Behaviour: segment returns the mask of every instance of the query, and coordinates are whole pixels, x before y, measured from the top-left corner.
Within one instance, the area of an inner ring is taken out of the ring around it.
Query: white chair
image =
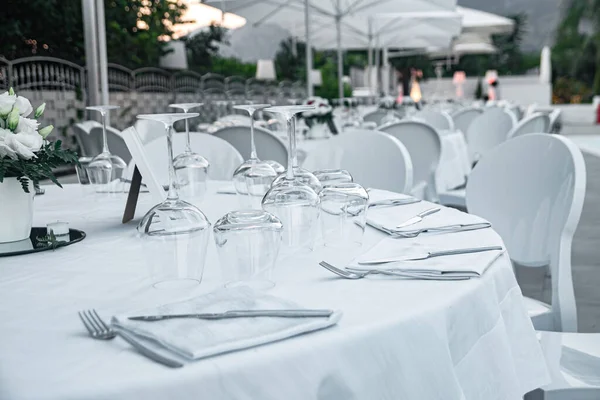
[[[102,149],[102,136],[94,136],[90,135],[91,129],[97,127],[103,127],[99,122],[92,120],[72,124],[73,133],[80,150],[80,156],[93,157],[101,153]]]
[[[278,162],[283,165],[287,165],[287,148],[284,142],[272,132],[255,126],[254,132],[256,148],[259,158],[265,160],[273,160]],[[250,126],[232,126],[220,129],[214,132],[213,135],[227,141],[241,153],[245,160],[250,158]]]
[[[390,134],[397,139],[405,146],[409,153],[412,161],[413,169],[413,187],[410,192],[417,197],[433,201],[437,201],[437,195],[435,181],[435,174],[439,164],[441,155],[441,141],[436,129],[425,123],[414,121],[403,121],[380,128],[380,131]]]
[[[473,107],[469,107],[458,111],[452,115],[453,120],[455,129],[457,129],[464,133],[466,133],[469,127],[475,118],[482,114],[484,110],[480,108]]]
[[[561,118],[562,112],[561,110],[557,108],[552,111],[549,116],[550,120],[550,133],[554,133],[556,134],[560,133],[561,127]]]
[[[110,152],[122,158],[125,163],[129,163],[132,158],[130,153],[124,140],[121,136],[121,132],[116,129],[111,127],[107,127],[107,142]],[[90,130],[90,135],[94,137],[99,137],[102,142],[103,131],[102,127],[95,127]]]
[[[322,145],[310,152],[304,164],[305,168],[312,170],[315,165],[320,168],[339,168],[348,170],[356,182],[367,188],[374,188],[388,190],[401,193],[409,193],[413,187],[413,168],[409,152],[401,142],[389,134],[377,131],[361,129],[348,129],[342,134],[323,142]],[[323,160],[327,161],[324,165]]]
[[[508,134],[508,139],[527,134],[534,133],[549,133],[550,129],[550,119],[547,115],[540,113],[536,113],[527,117],[519,122]]]
[[[205,157],[210,162],[209,177],[214,180],[231,180],[234,170],[244,161],[239,152],[230,144],[226,141],[208,134],[192,132],[191,135],[191,146],[193,151]],[[151,168],[158,181],[163,185],[168,184],[168,164],[166,135],[164,135],[144,144],[144,149]],[[186,142],[185,133],[177,133],[173,135],[173,152],[174,156],[185,151]]]
[[[439,111],[430,109],[426,109],[417,113],[414,117],[420,119],[424,121],[435,129],[439,130],[450,131],[454,131],[454,123],[451,116],[447,112],[443,111]]]
[[[230,114],[220,118],[217,120],[218,122],[235,124],[236,125],[250,126],[251,122],[250,116],[246,115],[234,114]]]
[[[600,335],[595,333],[572,333],[538,332],[538,336],[544,355],[551,379],[551,383],[525,395],[524,400],[595,400],[600,399]]]
[[[581,214],[586,186],[586,173],[583,157],[577,146],[570,140],[557,135],[530,134],[517,137],[502,144],[483,158],[472,171],[466,190],[467,207],[469,212],[487,219],[503,239],[512,260],[526,267],[549,267],[552,279],[552,306],[527,298],[526,305],[536,329],[577,332],[577,317],[571,271],[571,242]]]
[[[380,126],[381,124],[382,119],[388,114],[388,111],[383,109],[378,109],[376,110],[368,113],[363,116],[363,121],[366,122],[371,122],[376,124],[376,126]],[[394,113],[400,120],[402,117],[399,113],[394,111]]]
[[[481,115],[475,118],[465,133],[465,137],[468,146],[470,159],[472,163],[476,162],[497,146],[507,140],[507,136],[516,123],[514,116],[505,110],[496,107],[486,108]]]

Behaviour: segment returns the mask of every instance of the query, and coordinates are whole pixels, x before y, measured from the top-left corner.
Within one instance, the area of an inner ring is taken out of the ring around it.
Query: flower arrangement
[[[306,120],[314,121],[320,123],[327,123],[333,120],[332,108],[327,100],[323,98],[319,97],[310,97],[304,101],[302,105],[316,106],[315,110],[307,111],[302,113],[302,117]]]
[[[41,117],[45,108],[45,102],[34,111],[30,101],[25,97],[17,96],[12,88],[7,92],[0,94],[0,184],[6,178],[15,178],[20,182],[24,192],[29,193],[29,181],[33,182],[34,187],[38,186],[40,180],[49,179],[57,185],[61,187],[54,174],[52,169],[61,165],[72,164],[78,162],[77,154],[70,150],[62,149],[60,139],[53,143],[46,140],[54,128],[52,124],[40,129],[37,119]],[[34,118],[27,118],[33,112]]]
[[[387,110],[392,110],[396,108],[396,100],[394,97],[390,96],[385,96],[380,99],[378,104],[379,108]]]

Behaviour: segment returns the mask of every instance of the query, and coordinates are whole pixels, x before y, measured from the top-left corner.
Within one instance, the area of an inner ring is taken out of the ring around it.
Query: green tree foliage
[[[0,25],[2,29],[0,36],[0,55],[10,59],[37,55],[58,57],[81,64],[85,62],[85,53],[83,33],[83,21],[81,0],[4,0],[0,14]],[[180,18],[186,6],[179,0],[105,0],[105,10],[108,60],[133,68],[158,64],[159,57],[165,53],[164,39],[171,37],[173,24],[183,22]]]
[[[591,94],[600,94],[600,0],[572,0],[564,10],[563,18],[558,28],[552,55],[554,78],[567,78],[560,87],[582,88],[576,93],[571,90],[573,96],[582,96],[584,101],[589,101]],[[554,100],[561,101],[569,101],[562,88]],[[582,89],[585,87],[592,88],[591,92]],[[565,86],[564,82],[572,82]]]
[[[188,36],[185,40],[185,44],[188,52],[188,62],[191,69],[198,70],[202,72],[210,70],[213,64],[213,60],[218,54],[220,43],[224,44],[228,44],[227,33],[227,29],[216,25],[212,25],[206,29],[196,33],[192,36]]]

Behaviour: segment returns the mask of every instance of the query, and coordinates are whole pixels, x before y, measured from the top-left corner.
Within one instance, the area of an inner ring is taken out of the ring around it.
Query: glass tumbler
[[[319,193],[320,201],[322,235],[325,246],[341,248],[353,248],[361,246],[366,223],[366,217],[368,206],[369,196],[366,190],[358,184],[354,183],[342,183],[326,187]]]
[[[268,289],[273,286],[272,274],[281,244],[283,227],[281,221],[273,215],[261,210],[243,210],[229,212],[215,223],[213,230],[214,237],[220,260],[222,273],[226,287],[247,286],[260,290]]]

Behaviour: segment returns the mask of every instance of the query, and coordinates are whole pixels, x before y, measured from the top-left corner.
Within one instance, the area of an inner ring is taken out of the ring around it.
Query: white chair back
[[[451,116],[447,112],[430,109],[426,109],[417,113],[415,116],[417,118],[424,121],[435,129],[439,130],[452,131],[454,130],[454,123]]]
[[[236,125],[250,126],[251,120],[249,116],[247,115],[234,114],[230,114],[220,118],[217,120],[218,122],[235,124]]]
[[[312,163],[311,159],[321,160],[325,159],[329,162],[325,167],[346,169],[350,172],[356,182],[367,188],[383,189],[401,193],[409,193],[413,186],[413,171],[412,162],[408,151],[399,140],[388,134],[377,131],[361,129],[349,129],[342,134],[323,142],[322,146],[310,152],[304,165],[309,168]],[[324,167],[320,162],[320,168]]]
[[[376,110],[368,113],[363,116],[363,121],[366,122],[372,122],[376,124],[376,126],[380,126],[381,124],[382,119],[387,115],[388,111],[383,109],[378,109]],[[394,112],[396,116],[400,119],[403,117],[397,112]]]
[[[406,148],[410,155],[413,167],[413,185],[416,186],[426,184],[423,197],[428,200],[437,200],[437,195],[435,181],[435,174],[439,164],[441,155],[441,141],[436,129],[425,123],[414,121],[403,121],[380,128],[380,130],[391,135],[400,141]]]
[[[193,151],[205,157],[210,162],[209,177],[214,180],[231,180],[234,170],[244,161],[239,152],[230,144],[224,140],[209,134],[191,132],[191,146]],[[164,135],[144,144],[145,153],[154,174],[162,185],[168,184],[168,169],[167,146],[166,135]],[[186,142],[185,133],[177,133],[173,135],[173,151],[174,157],[179,154],[185,151]]]
[[[273,160],[278,162],[283,165],[287,165],[287,148],[284,142],[272,132],[255,126],[254,133],[258,157],[263,160]],[[220,129],[212,134],[228,142],[236,148],[245,160],[250,158],[250,126],[233,126]]]
[[[116,129],[111,127],[107,127],[107,142],[110,152],[122,158],[125,163],[129,163],[132,158],[130,153],[124,140],[121,136],[121,132]],[[102,139],[103,131],[102,127],[95,127],[90,130],[90,135],[94,137],[99,137],[102,143]]]
[[[550,113],[549,117],[550,121],[550,133],[560,133],[560,127],[561,117],[562,111],[559,109],[555,109]]]
[[[465,135],[468,146],[470,160],[472,163],[477,161],[487,153],[500,144],[507,140],[508,134],[515,124],[514,116],[502,109],[497,107],[486,108],[481,115],[475,118],[469,127]]]
[[[73,124],[72,128],[77,143],[80,149],[80,156],[93,157],[101,153],[102,149],[102,136],[92,136],[90,133],[91,129],[95,127],[101,127],[102,125],[96,121],[90,120]]]
[[[165,137],[166,133],[164,125],[160,122],[151,120],[142,119],[138,119],[134,126],[143,144],[148,143],[156,139],[161,137]]]
[[[465,134],[473,121],[477,117],[482,114],[484,110],[480,108],[469,107],[458,111],[452,115],[453,120],[455,129],[459,130]]]
[[[488,220],[503,239],[511,258],[519,264],[532,267],[549,265],[552,278],[552,310],[557,328],[566,331],[577,331],[577,321],[571,271],[571,242],[582,211],[586,185],[586,173],[583,157],[577,146],[568,139],[557,135],[532,134],[517,137],[500,145],[480,161],[470,175],[466,190],[467,207],[470,212]]]
[[[527,134],[536,133],[549,133],[550,129],[550,119],[547,115],[540,113],[536,113],[522,120],[510,131],[508,135],[508,139]]]

